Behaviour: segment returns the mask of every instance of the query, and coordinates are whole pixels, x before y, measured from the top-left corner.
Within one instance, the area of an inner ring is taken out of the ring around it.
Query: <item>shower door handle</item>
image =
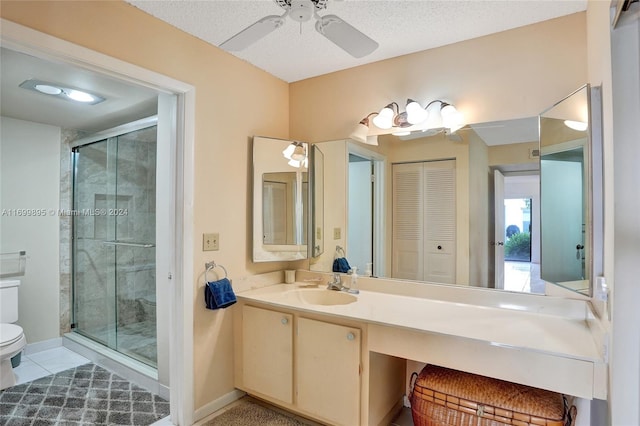
[[[155,247],[155,244],[151,243],[144,243],[126,242],[122,242],[115,240],[113,241],[103,241],[102,243],[106,245],[123,246],[135,247],[144,248],[150,248]]]

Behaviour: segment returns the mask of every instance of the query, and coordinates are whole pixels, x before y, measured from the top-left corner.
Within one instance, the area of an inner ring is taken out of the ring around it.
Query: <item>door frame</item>
[[[387,266],[384,259],[388,258],[386,251],[388,249],[385,243],[387,235],[386,227],[387,215],[385,194],[386,184],[386,179],[385,172],[387,165],[387,159],[384,155],[361,146],[348,140],[347,147],[347,155],[346,162],[348,171],[350,154],[370,160],[373,165],[373,206],[372,210],[373,218],[373,276],[387,276],[386,272]],[[359,271],[362,276],[365,271]],[[348,181],[347,183],[347,192],[348,190]],[[348,206],[349,200],[346,200]]]
[[[194,239],[193,220],[195,120],[195,87],[183,82],[158,73],[15,23],[4,19],[0,19],[1,30],[0,39],[3,47],[47,60],[61,62],[124,81],[153,89],[166,94],[176,96],[175,121],[171,128],[174,132],[176,161],[172,175],[175,192],[175,237],[172,249],[175,262],[167,277],[167,285],[171,287],[171,303],[170,310],[171,326],[169,334],[170,358],[170,419],[173,424],[184,425],[192,424],[194,415],[193,356]]]

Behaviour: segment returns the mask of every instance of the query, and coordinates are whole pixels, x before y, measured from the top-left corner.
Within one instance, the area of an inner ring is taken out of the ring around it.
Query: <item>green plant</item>
[[[506,236],[509,238],[513,235],[521,232],[520,231],[519,226],[511,224],[513,225],[509,225],[506,229]]]
[[[530,256],[530,249],[531,239],[529,233],[516,233],[509,238],[505,244],[505,258],[511,260],[529,260]]]

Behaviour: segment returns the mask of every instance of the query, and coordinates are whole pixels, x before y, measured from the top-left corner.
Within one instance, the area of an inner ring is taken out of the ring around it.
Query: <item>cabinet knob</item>
[[[281,321],[282,324],[284,325],[288,324],[289,321],[288,318],[282,318]]]
[[[355,340],[355,334],[353,332],[349,332],[347,335],[347,340],[351,341]]]

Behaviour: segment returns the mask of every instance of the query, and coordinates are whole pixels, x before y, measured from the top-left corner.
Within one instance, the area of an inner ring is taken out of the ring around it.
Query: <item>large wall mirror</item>
[[[601,198],[601,146],[600,137],[599,88],[592,88],[586,85],[542,113],[540,117],[540,140],[542,232],[542,251],[541,276],[545,280],[586,295],[592,295],[592,278],[602,273],[600,246],[602,217]]]
[[[304,143],[256,136],[253,140],[253,262],[298,260],[307,258],[308,215],[309,211],[308,144]]]
[[[556,283],[586,295],[591,295],[591,278],[597,274],[599,256],[593,254],[601,233],[601,214],[593,211],[602,188],[594,183],[601,172],[592,164],[600,162],[597,145],[591,135],[598,129],[593,109],[582,119],[560,113],[565,107],[562,102],[538,117],[468,125],[451,136],[445,133],[378,136],[378,146],[366,146],[345,139],[318,143],[325,155],[324,178],[326,249],[323,255],[310,257],[310,270],[331,272],[335,246],[344,248],[349,263],[360,271],[371,270],[373,276],[410,280],[475,286],[541,294],[547,293],[547,282]],[[574,95],[581,97],[582,107],[595,102],[593,90],[585,87]],[[587,122],[587,131],[570,130],[564,120]],[[574,234],[562,242],[555,227]],[[570,202],[580,207],[574,210],[563,204]],[[561,245],[572,249],[558,254]],[[567,171],[558,171],[559,165],[567,165]],[[557,173],[566,173],[572,177],[559,177]]]
[[[455,284],[544,293],[544,285],[539,277],[540,248],[539,231],[539,198],[538,121],[536,116],[523,119],[479,124],[460,129],[455,136],[442,133],[402,136],[385,135],[378,137],[378,146],[366,146],[347,140],[330,141],[318,143],[325,155],[325,227],[327,231],[324,254],[310,259],[310,270],[330,272],[336,246],[344,247],[350,266],[357,266],[360,272],[371,270],[374,276],[409,280]]]

